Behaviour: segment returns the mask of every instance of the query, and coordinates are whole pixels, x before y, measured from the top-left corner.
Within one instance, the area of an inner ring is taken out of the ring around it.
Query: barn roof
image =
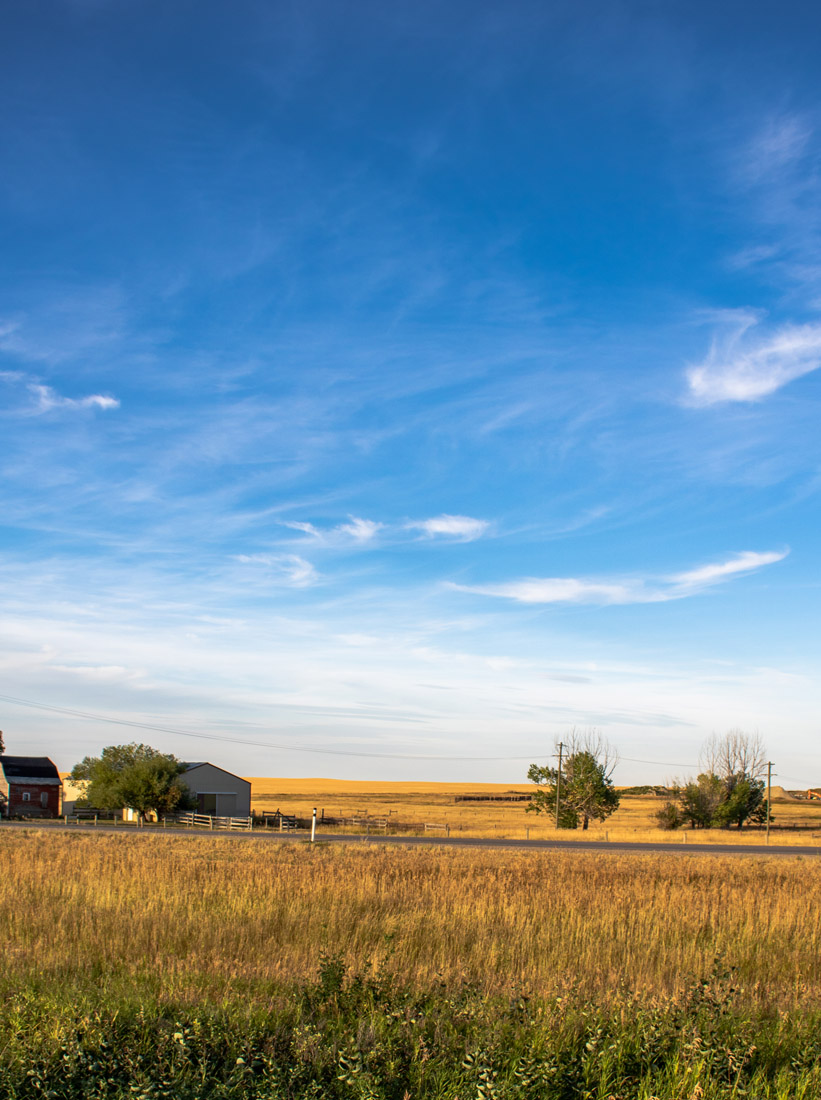
[[[15,780],[19,781],[28,780],[49,783],[53,782],[59,784],[60,778],[56,767],[48,757],[25,757],[2,755],[0,759],[0,765],[7,781]]]

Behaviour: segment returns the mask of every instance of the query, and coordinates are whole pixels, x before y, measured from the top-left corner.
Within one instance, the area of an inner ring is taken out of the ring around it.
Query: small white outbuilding
[[[194,762],[186,764],[186,769],[181,777],[197,801],[196,813],[220,817],[249,817],[251,813],[251,782],[208,762]]]

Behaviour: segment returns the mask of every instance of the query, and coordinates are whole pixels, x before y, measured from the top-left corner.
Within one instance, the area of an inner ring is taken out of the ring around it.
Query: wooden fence
[[[295,815],[287,815],[278,811],[273,813],[269,812],[263,812],[262,817],[262,823],[265,828],[274,828],[281,832],[286,831],[295,831],[298,827],[298,822]]]
[[[176,824],[192,827],[203,827],[211,829],[246,830],[252,830],[252,817],[239,818],[229,817],[220,817],[195,813],[181,813],[171,818],[163,819]]]
[[[454,797],[454,802],[497,802],[504,803],[529,802],[533,800],[533,794],[487,795],[481,794],[479,795],[458,795]]]

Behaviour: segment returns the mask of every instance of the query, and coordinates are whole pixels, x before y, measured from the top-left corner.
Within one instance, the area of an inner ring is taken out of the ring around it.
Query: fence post
[[[314,807],[312,816],[311,837],[311,843],[315,843],[315,839],[317,816],[317,809],[318,808]]]
[[[213,830],[214,826],[214,818],[212,814],[210,817],[209,815],[209,826],[210,830]]]

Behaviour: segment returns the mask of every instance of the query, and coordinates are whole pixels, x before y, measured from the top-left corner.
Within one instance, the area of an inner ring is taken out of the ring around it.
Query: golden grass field
[[[525,812],[526,802],[457,802],[455,796],[469,794],[499,795],[532,793],[532,783],[488,784],[348,781],[319,778],[295,779],[248,777],[252,784],[252,808],[258,812],[279,810],[302,817],[309,817],[314,806],[330,817],[387,818],[390,822],[420,828],[425,824],[449,824],[452,837],[545,838],[557,835],[551,818]],[[656,828],[653,816],[665,798],[652,795],[624,796],[620,808],[605,823],[593,823],[587,831],[561,832],[564,839],[659,841],[681,843],[725,843],[729,840],[756,845],[765,843],[762,831],[754,829],[664,831]],[[771,843],[783,844],[821,843],[821,802],[792,799],[779,787],[773,787]]]
[[[786,1010],[817,1005],[821,991],[821,878],[817,860],[798,857],[693,857],[673,855],[381,848],[359,843],[325,846],[225,837],[72,833],[48,829],[0,829],[0,938],[5,950],[5,979],[33,980],[71,1000],[73,985],[94,980],[102,996],[146,997],[174,1002],[237,997],[261,1003],[277,988],[315,972],[322,951],[340,951],[352,967],[381,966],[420,986],[467,979],[491,993],[520,988],[539,994],[588,993],[604,998],[626,988],[663,998],[712,968],[716,956],[736,970],[745,1002]]]

